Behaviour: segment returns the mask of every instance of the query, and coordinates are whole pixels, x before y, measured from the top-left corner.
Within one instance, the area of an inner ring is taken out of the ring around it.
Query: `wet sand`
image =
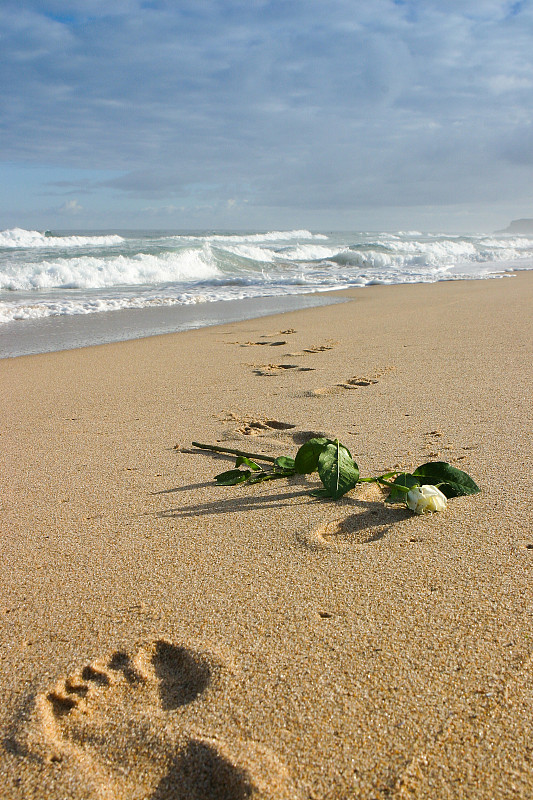
[[[126,309],[110,312],[46,317],[39,319],[18,320],[2,324],[0,331],[0,359],[124,341],[215,325],[321,305],[338,301],[333,294],[311,294],[293,295],[179,305],[157,305],[136,309]]]
[[[499,280],[371,288],[342,293],[350,302],[164,336],[0,361],[2,488],[0,579],[0,796],[9,800],[109,799],[374,798],[529,798],[533,793],[533,641],[533,521],[531,491],[533,272]],[[304,439],[319,432],[338,438],[349,447],[364,476],[442,459],[470,473],[483,493],[450,501],[445,513],[420,517],[385,503],[375,486],[360,487],[335,503],[312,499],[313,475],[250,487],[218,488],[211,479],[234,462],[194,450],[192,440],[277,455],[293,455]]]

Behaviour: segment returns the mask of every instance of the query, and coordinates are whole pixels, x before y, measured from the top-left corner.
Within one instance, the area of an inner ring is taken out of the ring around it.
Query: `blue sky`
[[[240,0],[0,0],[0,228],[253,228],[489,230],[505,226],[511,218],[533,215],[533,0]]]

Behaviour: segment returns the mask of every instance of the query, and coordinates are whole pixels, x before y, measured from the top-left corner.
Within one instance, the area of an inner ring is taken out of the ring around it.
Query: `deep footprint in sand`
[[[259,435],[277,430],[279,431],[292,429],[296,427],[295,425],[272,419],[261,420],[257,419],[250,419],[243,422],[245,423],[236,430],[243,435]]]
[[[169,726],[166,721],[170,714],[192,703],[206,692],[212,681],[223,669],[214,658],[158,639],[150,648],[140,650],[133,660],[125,651],[116,651],[108,659],[95,661],[61,680],[50,690],[38,696],[36,701],[37,733],[41,733],[39,749],[44,760],[68,773],[77,772],[81,796],[99,798],[150,798],[156,786],[169,771],[175,751],[186,744],[186,736],[179,726]]]
[[[327,351],[335,348],[339,344],[337,341],[329,340],[326,343],[318,345],[313,345],[307,348],[303,348],[303,352],[308,353],[313,353],[311,354]]]
[[[282,346],[287,344],[286,340],[281,340],[272,342],[264,341],[250,341],[240,344],[241,347],[260,346],[268,346],[275,347]]]
[[[91,699],[95,704],[99,698],[109,702],[112,694],[128,692],[135,701],[135,690],[149,697],[151,704],[165,710],[174,709],[191,702],[208,687],[214,667],[207,659],[191,650],[173,645],[163,640],[159,640],[148,650],[141,650],[133,661],[124,651],[117,651],[105,662],[95,662],[70,676],[44,695],[41,700],[48,703],[53,714],[57,720],[76,709],[85,713],[87,704]]]
[[[391,371],[395,368],[391,366],[387,366],[377,371],[371,376],[353,376],[335,385],[323,387],[307,391],[304,396],[315,397],[319,397],[329,395],[336,394],[344,390],[355,390],[375,385],[379,383],[379,379],[386,373]]]
[[[386,506],[383,502],[381,490],[373,483],[359,488],[356,500],[346,495],[338,504],[356,512],[342,518],[330,520],[315,528],[302,531],[298,536],[299,542],[309,549],[316,550],[328,549],[341,550],[351,546],[366,545],[381,539],[388,533],[392,524],[400,520],[405,516],[403,510]]]
[[[68,797],[101,800],[238,800],[246,798],[296,798],[285,769],[271,751],[242,739],[237,733],[230,742],[219,739],[211,729],[205,736],[198,733],[197,717],[201,715],[201,703],[216,703],[216,688],[233,676],[218,657],[158,640],[132,658],[124,651],[116,651],[108,659],[96,661],[73,673],[36,698],[34,717],[26,738],[29,747],[65,786],[69,786]],[[188,721],[183,717],[189,707],[199,711]]]
[[[256,366],[254,364],[254,374],[261,376],[275,376],[285,371],[292,370],[299,372],[315,371],[313,367],[302,366],[295,364],[284,364],[269,364]]]
[[[286,329],[273,334],[263,334],[261,337],[263,341],[248,341],[244,343],[238,343],[241,347],[258,346],[268,346],[275,347],[287,344],[287,340],[278,340],[274,337],[281,335],[291,335],[297,332],[295,329]],[[273,341],[264,341],[266,339],[276,339]]]
[[[368,544],[382,539],[390,529],[390,524],[376,524],[372,517],[372,512],[364,512],[350,516],[345,519],[339,519],[328,522],[318,528],[300,533],[298,539],[305,547],[311,550],[342,550],[350,546]]]

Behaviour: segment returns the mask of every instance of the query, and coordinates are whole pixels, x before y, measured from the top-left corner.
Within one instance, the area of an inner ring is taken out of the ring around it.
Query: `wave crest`
[[[92,289],[151,284],[208,280],[219,276],[220,272],[213,258],[211,249],[207,246],[200,250],[188,249],[175,253],[166,253],[158,255],[140,253],[130,257],[122,255],[104,259],[94,256],[83,256],[76,258],[59,258],[52,261],[45,260],[10,269],[0,275],[0,288],[12,291],[26,291],[46,289]]]
[[[105,235],[82,236],[78,235],[70,236],[49,235],[35,230],[28,230],[20,228],[12,228],[0,232],[0,248],[46,248],[65,247],[110,246],[120,244],[124,241],[123,237],[115,234]]]
[[[237,234],[216,234],[197,236],[192,236],[180,235],[172,238],[225,243],[264,243],[278,241],[286,241],[296,239],[327,240],[329,238],[324,234],[314,234],[307,230],[292,230],[290,231],[274,231],[263,233]]]

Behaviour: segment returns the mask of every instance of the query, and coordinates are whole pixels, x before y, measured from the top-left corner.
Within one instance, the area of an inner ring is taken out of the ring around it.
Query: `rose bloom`
[[[433,512],[444,511],[447,506],[447,498],[436,486],[430,485],[424,485],[413,488],[408,492],[406,501],[407,505],[414,513],[419,514]]]

